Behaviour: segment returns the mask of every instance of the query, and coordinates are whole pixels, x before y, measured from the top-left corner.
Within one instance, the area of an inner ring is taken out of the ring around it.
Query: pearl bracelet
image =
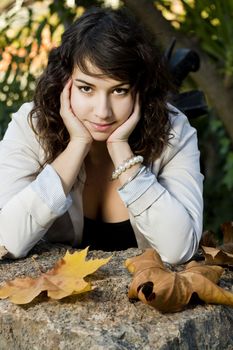
[[[142,156],[138,155],[139,156],[134,156],[127,160],[116,168],[113,172],[112,175],[111,179],[114,180],[118,178],[122,173],[136,164],[141,163],[143,162],[144,158]]]

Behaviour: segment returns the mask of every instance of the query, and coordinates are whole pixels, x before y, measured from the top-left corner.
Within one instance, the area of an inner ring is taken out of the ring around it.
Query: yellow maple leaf
[[[48,296],[53,299],[60,299],[73,294],[77,294],[92,290],[91,283],[84,280],[84,277],[94,272],[99,268],[107,263],[111,258],[111,257],[104,259],[96,259],[86,260],[86,256],[88,251],[88,247],[85,249],[71,254],[67,251],[64,257],[59,260],[54,267],[54,268],[36,278],[32,278],[28,277],[24,278],[17,278],[11,281],[5,282],[3,286],[0,289],[0,298],[2,299],[9,298],[14,304],[25,304],[30,302],[43,291],[47,291]]]

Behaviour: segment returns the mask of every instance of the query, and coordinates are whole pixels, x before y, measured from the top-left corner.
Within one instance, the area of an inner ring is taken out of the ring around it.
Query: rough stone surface
[[[132,278],[124,266],[125,259],[143,253],[138,249],[129,249],[125,251],[111,253],[98,251],[88,252],[88,258],[98,258],[107,257],[112,254],[112,258],[108,264],[102,267],[89,278],[96,287],[93,291],[76,296],[67,297],[60,301],[51,300],[45,295],[41,295],[28,305],[20,306],[15,305],[7,300],[0,300],[0,350],[17,350],[64,350],[74,349],[81,350],[131,350],[138,349],[142,350],[159,349],[165,350],[206,349],[216,349],[233,350],[233,308],[219,305],[190,305],[182,312],[171,314],[162,314],[153,308],[140,302],[132,303],[128,300],[127,291]],[[16,261],[6,260],[0,262],[0,282],[12,279],[18,276],[36,276],[38,272],[38,264],[43,272],[51,268],[58,259],[64,255],[67,247],[61,246],[50,246],[42,244],[37,246],[29,258]],[[233,273],[227,270],[221,279],[221,286],[232,291]]]

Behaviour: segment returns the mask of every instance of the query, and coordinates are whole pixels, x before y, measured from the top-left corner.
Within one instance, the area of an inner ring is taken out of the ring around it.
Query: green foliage
[[[221,66],[224,72],[228,75],[233,75],[233,27],[232,23],[233,19],[233,4],[232,0],[218,1],[202,0],[204,1],[196,1],[194,8],[184,1],[182,1],[186,12],[186,19],[182,24],[181,29],[186,32],[189,31],[197,36],[203,49],[215,60],[217,64]]]
[[[186,13],[185,20],[181,26],[181,30],[187,33],[187,32],[198,37],[199,42],[204,51],[212,58],[216,65],[217,69],[223,74],[226,87],[233,87],[233,7],[233,0],[217,1],[204,0],[202,1],[195,1],[195,5],[191,6],[188,2],[182,1]]]
[[[31,100],[35,84],[36,76],[41,72],[46,60],[43,54],[46,54],[46,48],[43,47],[42,34],[46,26],[52,34],[54,31],[54,26],[49,20],[49,14],[51,17],[51,12],[35,17],[35,14],[31,7],[25,7],[19,12],[9,16],[8,12],[1,16],[5,21],[0,34],[0,56],[1,60],[0,83],[0,123],[1,127],[0,132],[0,136],[2,136],[12,113],[18,109],[23,102]],[[59,25],[58,21],[55,26]]]

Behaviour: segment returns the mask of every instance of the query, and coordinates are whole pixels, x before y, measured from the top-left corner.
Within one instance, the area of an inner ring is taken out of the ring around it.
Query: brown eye
[[[129,89],[125,88],[116,88],[114,91],[115,94],[120,95],[126,95],[129,91]]]
[[[81,92],[85,93],[89,93],[93,91],[92,90],[91,87],[87,86],[78,86],[78,88]]]

